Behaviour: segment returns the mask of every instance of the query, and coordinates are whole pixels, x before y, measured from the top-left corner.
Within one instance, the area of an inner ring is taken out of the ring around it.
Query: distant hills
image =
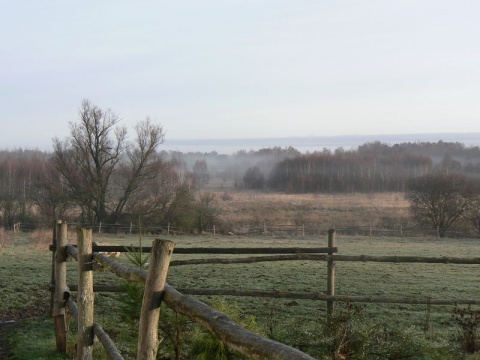
[[[398,143],[413,142],[436,142],[440,141],[449,142],[458,142],[463,144],[467,147],[480,146],[480,132],[476,133],[441,133],[419,134],[399,134],[325,136],[288,137],[270,138],[205,139],[169,139],[167,138],[162,148],[169,151],[192,152],[209,153],[214,151],[220,154],[231,154],[241,150],[258,150],[262,148],[277,147],[285,148],[292,147],[303,153],[321,151],[325,148],[332,150],[342,147],[347,150],[356,148],[360,145],[371,142],[378,141],[391,145]]]

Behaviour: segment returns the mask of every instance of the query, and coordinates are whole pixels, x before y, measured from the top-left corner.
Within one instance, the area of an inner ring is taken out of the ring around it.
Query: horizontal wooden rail
[[[459,264],[470,265],[480,264],[480,258],[472,258],[450,257],[432,257],[410,256],[381,256],[359,255],[332,255],[330,256],[326,256],[326,258],[331,258],[335,261],[362,262],[377,262],[400,263],[427,263],[450,264]]]
[[[263,256],[259,256],[244,258],[221,258],[199,259],[177,260],[172,261],[170,266],[206,264],[221,264],[250,263],[276,261],[305,260],[326,261],[330,260],[348,262],[375,262],[398,263],[427,263],[475,265],[480,264],[480,258],[443,257],[430,257],[408,256],[381,256],[359,255],[344,255],[304,254],[295,254],[293,255]]]
[[[426,263],[475,265],[480,263],[480,258],[448,257],[396,256],[349,255],[319,255],[319,254],[338,251],[338,247],[306,248],[297,248],[181,248],[175,249],[174,253],[181,254],[293,254],[284,256],[275,256],[255,257],[235,259],[205,259],[175,260],[171,262],[171,266],[193,264],[222,263],[249,263],[267,261],[307,260],[328,261],[326,260],[357,262],[377,262],[400,263]],[[94,246],[92,251],[117,252],[126,252],[125,247],[121,246]],[[76,248],[68,244],[66,252],[76,258]],[[142,247],[142,251],[149,252],[152,247]],[[139,247],[132,247],[138,251]]]
[[[267,262],[280,261],[303,260],[326,260],[328,255],[310,254],[293,254],[291,255],[281,255],[259,256],[248,257],[238,258],[219,258],[197,259],[179,260],[175,260],[171,261],[170,266],[192,265],[205,264],[229,264],[248,263]]]
[[[222,248],[194,247],[196,248],[175,248],[174,254],[292,254],[315,253],[321,253],[338,252],[338,248],[320,247],[286,247],[282,248],[274,247],[237,248],[232,247]],[[151,252],[152,247],[125,246],[113,245],[92,245],[92,252],[121,252],[138,251],[142,250],[142,252],[147,253]],[[50,246],[50,251],[55,251],[55,246]],[[77,247],[72,245],[68,246]]]
[[[94,292],[125,292],[125,289],[120,286],[116,285],[94,285]],[[72,293],[78,291],[78,285],[74,284],[73,285],[69,285],[69,289]],[[49,285],[49,291],[54,292],[55,288],[51,285]]]
[[[177,254],[290,254],[313,253],[319,253],[338,252],[338,248],[318,247],[307,248],[301,247],[286,247],[282,248],[264,247],[258,247],[254,248],[183,248],[175,249],[174,253]]]
[[[201,295],[210,296],[214,295],[225,296],[250,297],[258,297],[284,299],[309,300],[314,300],[325,301],[332,300],[336,302],[350,302],[404,304],[410,304],[453,305],[457,304],[466,305],[480,305],[480,299],[438,299],[427,297],[420,297],[416,298],[404,297],[370,296],[339,295],[331,296],[321,293],[287,292],[278,291],[274,290],[270,291],[266,290],[246,290],[224,289],[208,289],[180,288],[173,286],[181,293],[187,295]],[[124,292],[122,286],[100,285],[95,287],[95,291],[102,292]],[[77,285],[69,285],[70,291],[77,291]]]
[[[208,289],[175,288],[180,292],[184,294],[195,295],[216,295],[227,296],[250,297],[281,298],[287,299],[310,300],[330,301],[339,302],[351,302],[374,303],[399,304],[410,304],[453,305],[457,304],[470,305],[480,305],[480,299],[445,299],[421,298],[376,296],[328,295],[320,293],[283,292],[277,291],[251,290]]]

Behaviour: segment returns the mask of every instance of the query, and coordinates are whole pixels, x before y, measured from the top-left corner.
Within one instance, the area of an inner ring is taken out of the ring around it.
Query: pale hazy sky
[[[320,1],[316,0],[271,0],[89,1],[43,1],[1,0],[0,8],[0,148],[19,147],[49,149],[54,135],[63,138],[68,134],[68,122],[77,120],[77,111],[84,97],[102,108],[112,108],[128,127],[148,116],[161,123],[170,139],[267,137],[462,132],[480,132],[480,2],[475,0],[363,0]]]

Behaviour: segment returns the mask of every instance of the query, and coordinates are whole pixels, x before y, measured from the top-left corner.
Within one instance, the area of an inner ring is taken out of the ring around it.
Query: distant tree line
[[[427,157],[408,154],[383,154],[379,155],[357,151],[336,151],[333,153],[329,152],[309,154],[291,159],[286,159],[277,164],[269,176],[267,183],[269,188],[292,193],[316,192],[321,193],[368,192],[381,192],[404,191],[407,178],[428,172],[432,166],[432,161]]]
[[[2,224],[9,227],[18,222],[31,222],[37,217],[32,207],[38,196],[39,188],[39,184],[49,166],[49,154],[33,150],[20,150],[11,151],[0,151],[0,211]]]
[[[403,192],[411,203],[412,215],[419,224],[429,224],[444,231],[460,221],[469,222],[480,231],[480,206],[478,182],[480,178],[480,148],[440,141],[435,143],[420,142],[389,145],[378,142],[367,143],[354,150],[335,149],[303,154],[291,147],[277,147],[238,152],[234,154],[169,152],[159,150],[165,136],[162,127],[146,119],[135,126],[133,140],[128,139],[127,130],[120,126],[118,116],[109,109],[104,110],[86,100],[80,105],[77,121],[70,122],[70,135],[64,139],[54,139],[52,153],[30,150],[0,151],[0,220],[3,226],[12,227],[14,223],[51,224],[53,220],[61,218],[93,225],[139,223],[148,226],[163,226],[167,224],[179,228],[205,230],[220,222],[216,195],[205,190],[210,186],[216,190],[233,183],[237,189],[249,189],[295,193]]]
[[[344,150],[340,148],[333,151],[327,150],[285,158],[274,165],[268,175],[261,171],[261,167],[255,166],[249,167],[245,172],[243,179],[243,185],[247,188],[258,189],[262,188],[277,191],[292,193],[309,193],[313,192],[324,193],[367,192],[402,192],[406,191],[409,180],[440,169],[447,172],[461,174],[473,180],[480,178],[480,148],[466,148],[458,143],[446,143],[441,141],[437,143],[411,143],[397,144],[392,146],[378,142],[364,144],[355,150]]]

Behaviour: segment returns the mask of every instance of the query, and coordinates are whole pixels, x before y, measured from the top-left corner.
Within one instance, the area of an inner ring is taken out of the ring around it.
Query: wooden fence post
[[[93,259],[92,250],[92,229],[79,229],[77,232],[78,254],[78,290],[77,294],[78,314],[77,354],[77,359],[82,360],[91,360],[93,353],[93,346],[94,334],[93,329],[94,303],[93,280],[93,268],[92,263]]]
[[[65,295],[69,292],[66,279],[67,276],[66,261],[67,256],[66,251],[66,245],[68,244],[67,233],[67,224],[59,220],[55,225],[56,243],[54,277],[55,286],[53,308],[52,313],[54,321],[56,344],[56,351],[62,353],[67,353],[67,346],[65,310],[65,303],[66,299]]]
[[[334,296],[335,294],[335,264],[334,260],[330,259],[327,262],[327,295]],[[334,300],[327,300],[327,323],[330,324],[334,313]],[[328,229],[328,247],[331,248],[335,247],[335,229]],[[328,251],[328,255],[332,256],[335,253]]]
[[[175,243],[171,241],[156,239],[153,243],[151,254],[151,259],[145,286],[139,329],[139,333],[137,355],[137,360],[155,360],[159,344],[158,337],[158,324],[160,313],[161,300],[166,282],[167,274]]]
[[[57,242],[56,235],[56,224],[61,220],[55,220],[53,224],[52,246],[52,247],[56,250],[52,251],[52,263],[51,274],[50,287],[53,288],[55,287],[55,259]],[[54,317],[53,316],[53,311],[55,295],[55,291],[51,292],[50,303],[50,316]]]

